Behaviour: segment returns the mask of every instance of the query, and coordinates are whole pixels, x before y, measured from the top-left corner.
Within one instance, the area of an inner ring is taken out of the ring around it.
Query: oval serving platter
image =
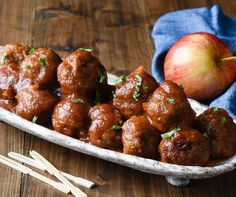
[[[0,109],[0,120],[5,122],[23,131],[64,147],[86,154],[131,168],[148,173],[167,176],[166,178],[168,182],[176,186],[185,185],[189,183],[189,179],[202,179],[211,177],[219,175],[226,172],[234,170],[236,167],[236,155],[229,159],[220,163],[213,167],[187,166],[177,165],[165,163],[156,160],[143,158],[137,156],[129,155],[106,149],[100,148],[90,144],[74,138],[70,137],[49,129],[45,127],[35,124],[20,117],[15,114],[1,108]],[[198,114],[202,113],[207,107],[201,104],[194,100],[188,99],[192,107],[196,112]],[[109,84],[114,84],[114,81],[118,78],[114,75],[108,73],[108,78]]]

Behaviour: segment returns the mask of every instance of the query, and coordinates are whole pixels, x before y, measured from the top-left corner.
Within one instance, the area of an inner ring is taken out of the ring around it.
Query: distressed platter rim
[[[38,137],[48,141],[70,149],[105,160],[135,169],[141,171],[148,173],[166,176],[171,176],[183,178],[198,179],[202,179],[211,177],[216,176],[235,169],[236,167],[236,154],[229,159],[222,162],[218,165],[211,167],[189,166],[178,165],[165,163],[156,160],[144,158],[136,156],[125,154],[111,150],[101,148],[74,138],[70,137],[49,129],[45,127],[35,124],[20,117],[15,114],[1,108],[0,109],[0,120],[9,124],[21,130]],[[201,104],[194,100],[189,99],[190,104],[196,112],[198,114],[204,111],[207,107]],[[108,78],[109,84],[114,84],[114,82],[117,78],[115,75],[108,73]]]

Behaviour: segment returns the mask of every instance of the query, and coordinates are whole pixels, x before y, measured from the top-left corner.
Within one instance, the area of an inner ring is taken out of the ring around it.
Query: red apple
[[[184,89],[187,96],[191,98],[195,99],[199,101],[208,101],[222,93],[231,84],[236,80],[236,57],[234,57],[230,49],[222,40],[211,34],[203,32],[186,35],[178,40],[171,48],[168,52],[165,59],[164,64],[164,73],[165,79],[171,80],[177,83],[182,85]]]

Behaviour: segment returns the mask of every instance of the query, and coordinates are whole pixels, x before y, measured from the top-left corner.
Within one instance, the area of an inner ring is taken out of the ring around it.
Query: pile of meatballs
[[[120,151],[124,153],[154,159],[173,164],[196,166],[206,166],[211,161],[217,159],[226,159],[232,157],[236,150],[236,126],[232,119],[224,109],[211,107],[197,117],[190,105],[184,92],[184,88],[171,81],[165,81],[160,84],[140,66],[127,76],[121,75],[114,86],[108,85],[106,70],[96,57],[91,54],[91,50],[86,48],[80,48],[62,60],[56,52],[49,48],[40,48],[36,49],[20,44],[7,44],[0,50],[0,107],[12,112],[36,124],[40,124],[63,134],[83,140],[99,147]]]

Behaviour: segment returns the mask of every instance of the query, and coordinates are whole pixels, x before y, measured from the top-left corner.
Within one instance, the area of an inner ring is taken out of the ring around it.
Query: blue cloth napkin
[[[165,56],[170,47],[180,38],[187,34],[197,32],[206,32],[214,34],[218,37],[226,42],[226,43],[231,49],[235,56],[236,52],[236,19],[233,19],[225,15],[224,14],[219,6],[214,6],[211,8],[202,8],[183,10],[169,13],[159,18],[155,24],[152,32],[152,36],[154,40],[155,47],[155,51],[152,63],[152,73],[155,78],[160,82],[164,80],[163,71],[163,64]],[[225,108],[234,119],[236,119],[236,82],[234,82],[229,89],[217,98],[206,104],[212,107],[220,107]]]

